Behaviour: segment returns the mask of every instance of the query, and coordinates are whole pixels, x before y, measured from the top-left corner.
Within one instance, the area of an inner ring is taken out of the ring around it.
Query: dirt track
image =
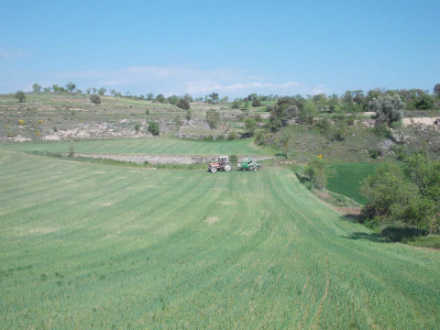
[[[153,164],[199,164],[212,162],[217,160],[217,156],[192,156],[170,155],[152,155],[148,154],[138,155],[105,154],[86,154],[76,153],[74,157],[86,157],[98,159],[111,159],[120,161],[131,162],[142,164],[146,162]],[[269,156],[252,156],[253,159],[257,161],[274,158]],[[248,157],[239,157],[239,161],[243,160]]]

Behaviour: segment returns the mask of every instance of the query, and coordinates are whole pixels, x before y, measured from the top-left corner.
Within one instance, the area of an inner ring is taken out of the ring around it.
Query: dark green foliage
[[[231,131],[228,135],[227,139],[230,141],[237,139],[237,133],[235,131]]]
[[[254,136],[253,135],[257,127],[257,123],[255,119],[252,117],[247,117],[245,121],[245,127],[247,131],[250,135],[250,136]]]
[[[97,105],[101,103],[101,99],[99,95],[93,94],[90,97],[90,101],[95,104],[97,104]]]
[[[394,122],[402,120],[403,116],[403,111],[405,107],[405,103],[401,101],[400,95],[390,95],[380,96],[376,99],[372,99],[369,103],[370,111],[376,112],[377,120],[388,125]]]
[[[158,136],[160,132],[159,124],[157,122],[151,121],[148,125],[148,131],[152,133],[154,136]]]
[[[325,188],[328,178],[330,174],[329,170],[328,170],[326,162],[322,159],[316,159],[310,162],[309,162],[306,169],[306,173],[310,179],[311,182],[316,188],[321,189]]]
[[[433,91],[434,91],[434,95],[438,98],[440,98],[440,83],[439,83],[435,85]]]
[[[24,101],[26,98],[26,96],[24,92],[23,91],[19,91],[15,93],[14,97],[19,100],[20,103],[24,102]]]
[[[173,105],[177,105],[178,101],[179,101],[179,97],[175,95],[171,95],[173,96],[169,96],[167,99],[169,103]]]
[[[308,124],[312,124],[314,119],[318,113],[318,112],[317,108],[315,104],[311,102],[307,102],[301,110],[300,109],[299,117],[304,123]]]
[[[256,99],[252,101],[252,107],[260,107],[262,104],[260,100],[258,99]]]
[[[166,99],[162,94],[158,94],[156,97],[156,101],[159,103],[166,103]]]
[[[42,88],[42,86],[37,83],[34,83],[32,86],[33,92],[37,92],[36,93],[40,92],[40,91]]]
[[[264,131],[259,131],[256,136],[255,143],[260,146],[265,144],[265,135]]]
[[[211,129],[213,129],[217,128],[220,122],[220,116],[218,112],[214,109],[211,109],[207,111],[206,115],[206,119],[208,122]]]
[[[76,84],[72,83],[74,82],[70,82],[66,84],[66,88],[70,93],[74,91],[73,90],[76,88]]]
[[[230,155],[229,159],[232,164],[234,164],[238,162],[238,156],[235,154],[231,155]]]
[[[234,109],[240,109],[240,106],[241,108],[243,102],[242,101],[241,99],[237,99],[233,101],[231,105],[231,108]]]
[[[416,109],[421,110],[429,110],[434,108],[434,102],[430,95],[426,94],[425,94],[415,101],[415,105]]]
[[[186,118],[187,120],[191,120],[192,118],[192,110],[190,109],[188,109],[186,113]]]
[[[177,102],[176,106],[180,108],[180,109],[187,110],[191,107],[190,106],[189,102],[185,99],[181,99]]]
[[[107,89],[103,87],[102,87],[98,90],[98,94],[102,96],[106,93]]]
[[[146,109],[145,112],[146,115],[149,115],[150,114],[150,110],[148,109]]]
[[[396,165],[386,164],[378,167],[373,175],[368,177],[361,188],[361,192],[370,202],[364,207],[363,212],[364,216],[369,219],[375,218],[380,221],[402,221],[410,225],[415,225],[417,228],[426,227],[430,233],[436,233],[440,231],[440,220],[438,216],[440,209],[440,162],[429,162],[424,154],[416,154],[407,158],[403,169]]]
[[[135,131],[138,133],[140,131],[141,125],[140,123],[136,123],[135,126]]]
[[[177,131],[179,130],[183,123],[182,122],[180,115],[177,115],[174,119],[174,123],[176,127]]]

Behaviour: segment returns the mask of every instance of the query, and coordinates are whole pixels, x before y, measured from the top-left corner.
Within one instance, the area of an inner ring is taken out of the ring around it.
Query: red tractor
[[[208,169],[209,172],[214,173],[218,171],[216,170],[222,170],[228,172],[232,170],[232,165],[230,161],[228,156],[219,156],[218,159],[218,163],[210,163]]]

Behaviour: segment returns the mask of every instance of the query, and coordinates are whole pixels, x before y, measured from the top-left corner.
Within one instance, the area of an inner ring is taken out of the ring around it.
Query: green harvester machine
[[[256,163],[252,158],[249,158],[236,165],[238,170],[247,171],[255,171],[260,170],[263,168],[261,164]]]

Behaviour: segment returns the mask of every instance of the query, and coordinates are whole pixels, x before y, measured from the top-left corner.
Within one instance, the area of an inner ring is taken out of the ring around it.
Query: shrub
[[[254,136],[253,135],[257,127],[257,123],[255,119],[251,117],[248,117],[245,121],[245,127],[250,135],[250,136]]]
[[[186,113],[186,118],[187,120],[191,120],[192,118],[192,110],[190,109],[188,109]]]
[[[146,115],[149,115],[150,114],[150,110],[148,109],[146,109],[145,112]]]
[[[237,133],[235,131],[231,131],[228,135],[227,139],[230,141],[237,139]]]
[[[158,136],[160,132],[159,124],[157,122],[151,121],[148,125],[148,131],[152,133],[154,136]]]
[[[265,133],[262,131],[261,131],[256,134],[255,144],[260,145],[260,146],[265,144]]]
[[[24,92],[22,91],[18,91],[17,93],[16,91],[15,98],[17,98],[18,99],[21,104],[26,98],[26,96]]]
[[[255,121],[259,123],[262,122],[263,119],[262,118],[260,114],[256,114],[255,116],[254,114],[254,119],[257,120]]]
[[[176,106],[180,108],[180,109],[187,110],[191,107],[190,106],[189,102],[185,99],[181,99],[177,102]]]
[[[74,150],[73,146],[71,146],[69,147],[69,151],[68,155],[69,157],[73,157],[74,155]]]
[[[229,158],[231,163],[233,164],[238,162],[238,156],[235,154],[229,156],[231,157]]]
[[[136,123],[135,126],[135,131],[138,133],[140,131],[141,125],[140,123]]]
[[[214,109],[209,109],[206,114],[206,118],[208,122],[211,129],[216,129],[220,122],[220,116],[218,112]]]
[[[378,121],[388,125],[396,121],[400,121],[403,117],[403,111],[405,107],[405,103],[401,100],[399,95],[395,94],[396,95],[390,95],[380,96],[371,100],[368,104],[370,108],[370,110],[376,112],[377,118]]]
[[[233,101],[231,105],[231,108],[234,109],[239,109],[241,107],[242,103],[242,101],[238,99],[237,99]]]
[[[321,189],[325,188],[329,174],[330,174],[327,168],[327,164],[326,163],[322,158],[322,156],[308,163],[306,170],[306,174],[310,177],[311,182],[316,188]]]
[[[256,99],[252,101],[252,107],[260,107],[262,104],[260,100],[258,99]]]
[[[101,104],[101,100],[100,96],[96,94],[92,94],[90,97],[90,101],[93,103],[99,105],[97,104]]]
[[[377,149],[372,149],[368,152],[370,152],[370,157],[373,159],[377,159],[380,155],[381,157],[381,151]]]

